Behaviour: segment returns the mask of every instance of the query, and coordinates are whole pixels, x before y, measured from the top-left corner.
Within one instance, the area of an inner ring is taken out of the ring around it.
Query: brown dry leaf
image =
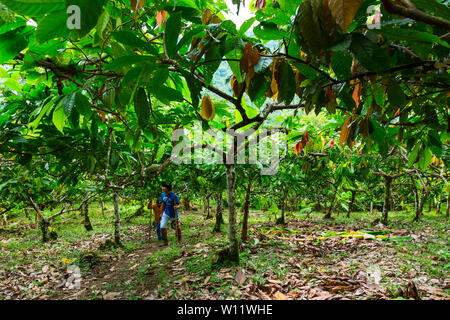
[[[369,121],[367,117],[366,117],[362,119],[361,119],[360,123],[359,130],[365,139],[366,138],[369,136]]]
[[[207,25],[210,20],[212,16],[212,13],[210,9],[209,8],[205,8],[202,14],[202,23],[203,25]]]
[[[362,87],[360,82],[358,82],[355,86],[352,96],[352,97],[356,104],[356,107],[358,107],[360,103],[360,99],[361,91]]]
[[[138,12],[145,4],[146,0],[130,0],[131,8],[134,12]]]
[[[286,300],[288,299],[287,296],[282,293],[278,291],[274,294],[275,299],[278,300]]]
[[[236,276],[235,281],[240,285],[244,284],[246,280],[246,277],[243,270],[241,269],[239,269],[236,274]]]
[[[234,279],[234,278],[231,274],[227,273],[221,277],[224,279]]]
[[[305,78],[297,69],[294,69],[296,84],[296,94],[300,97],[301,97],[304,89],[301,85],[304,80],[306,80],[306,76]]]
[[[343,125],[341,129],[341,132],[339,141],[341,146],[347,141],[349,134],[349,125],[352,117],[350,114],[345,120]]]
[[[249,75],[248,82],[254,75],[254,68],[257,64],[261,58],[257,49],[252,47],[254,46],[252,44],[249,40],[244,48],[244,50],[243,55],[240,62],[240,69]]]
[[[208,276],[204,281],[204,283],[202,284],[206,285],[209,281],[211,277],[212,276]]]
[[[119,292],[108,292],[110,293],[106,293],[103,297],[104,300],[113,300],[120,296],[121,293]]]
[[[286,295],[294,296],[295,297],[301,294],[295,291],[291,291]]]
[[[354,139],[353,141],[355,130],[356,132],[357,122],[353,122],[350,128],[347,139],[347,143],[350,149],[352,149],[354,145]],[[353,121],[353,116],[352,119]]]
[[[334,19],[343,32],[347,32],[347,30],[354,18],[363,0],[328,0],[328,6],[331,12],[331,14]]]
[[[430,294],[435,295],[446,297],[448,300],[450,297],[450,295],[449,295],[442,290],[442,289],[430,286],[419,286],[419,290],[422,291],[424,291]]]
[[[357,288],[353,286],[335,286],[337,287],[332,287],[331,290],[332,291],[337,293],[343,291],[353,291]]]
[[[163,10],[159,11],[156,11],[156,19],[158,26],[162,27],[166,20],[167,16],[167,11]]]
[[[232,91],[235,97],[239,97],[241,95],[242,91],[242,86],[237,80],[235,76],[233,76],[230,82],[232,89]]]
[[[258,290],[258,294],[259,292],[260,299],[265,300],[271,300],[271,298],[265,293],[259,289]]]
[[[266,5],[266,0],[256,0],[254,6],[255,4],[255,8],[258,9],[263,9]]]

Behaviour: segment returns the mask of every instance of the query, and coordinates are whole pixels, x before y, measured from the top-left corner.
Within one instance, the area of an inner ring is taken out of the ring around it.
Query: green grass
[[[186,215],[181,214],[183,245],[177,245],[174,230],[169,230],[169,246],[147,257],[137,268],[137,278],[140,283],[144,283],[152,272],[160,294],[171,291],[174,298],[181,294],[174,286],[174,282],[186,277],[204,279],[209,276],[209,283],[215,284],[210,293],[220,292],[220,298],[240,298],[230,288],[237,285],[233,279],[223,279],[220,274],[221,266],[214,265],[214,253],[228,244],[228,224],[222,225],[222,233],[213,233],[214,219],[206,220],[203,215],[190,213]],[[14,222],[22,222],[6,232],[1,230],[0,238],[7,241],[0,242],[0,262],[6,270],[22,265],[34,264],[34,268],[39,269],[46,265],[63,266],[62,258],[73,259],[79,263],[82,254],[92,249],[92,238],[113,234],[113,212],[107,212],[102,216],[99,204],[91,204],[90,209],[90,216],[94,231],[88,232],[84,229],[82,218],[79,213],[63,216],[51,223],[58,235],[58,240],[42,244],[40,228],[32,229],[25,226],[29,221],[20,215]],[[259,240],[255,235],[261,233],[278,232],[284,236],[306,235],[328,232],[334,225],[346,230],[371,230],[373,221],[381,216],[381,212],[374,215],[367,212],[355,212],[347,219],[346,213],[332,214],[333,220],[323,220],[323,213],[313,211],[308,218],[306,214],[288,213],[286,218],[287,226],[273,226],[274,216],[271,212],[257,217],[251,214],[249,220],[249,240],[243,244],[244,250],[240,253],[241,267],[253,270],[250,281],[264,286],[267,280],[264,274],[271,271],[274,277],[283,280],[288,273],[294,271],[291,267],[281,267],[289,258],[298,256],[288,242],[274,238],[266,238]],[[427,238],[419,241],[382,241],[383,246],[394,250],[401,262],[395,272],[397,276],[414,271],[416,265],[430,277],[448,278],[450,266],[449,240],[448,236],[449,222],[444,216],[425,212],[420,222],[412,222],[413,214],[411,210],[389,213],[389,229],[405,229],[422,234],[426,232]],[[146,236],[140,232],[134,232],[131,228],[138,225],[148,226],[148,214],[132,219],[130,223],[122,222],[121,229],[124,236],[137,237]],[[132,252],[143,245],[142,241],[125,240],[122,248],[108,248],[104,253]],[[327,267],[310,264],[294,270],[305,278],[315,274],[320,269],[327,271]],[[350,257],[349,252],[344,250],[328,253],[317,261],[341,261]],[[186,253],[193,253],[186,256],[183,274],[172,277],[169,267],[176,266],[173,262]],[[290,219],[312,222],[309,229],[295,229],[295,225],[289,224]],[[122,218],[132,214],[139,206],[122,204],[121,209]],[[200,283],[190,283],[190,297],[194,298],[199,295]],[[399,284],[391,283],[384,277],[381,282],[392,292],[398,291]],[[361,266],[357,260],[349,265],[350,270],[357,272]],[[138,299],[134,293],[130,293],[130,299]],[[230,274],[234,278],[237,271],[233,269]],[[257,229],[253,228],[256,224],[265,224]],[[106,210],[111,210],[112,206],[108,204]],[[86,272],[88,268],[84,267],[81,272]],[[224,213],[225,223],[228,215]],[[345,244],[345,238],[339,242]],[[125,286],[124,290],[133,290]],[[96,298],[95,291],[92,298]]]

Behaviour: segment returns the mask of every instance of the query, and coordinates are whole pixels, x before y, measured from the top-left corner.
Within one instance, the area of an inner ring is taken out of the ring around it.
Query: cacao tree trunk
[[[148,233],[148,242],[151,242],[152,238],[152,232],[153,226],[152,221],[153,209],[153,200],[154,199],[150,198],[149,203],[147,207],[149,210],[149,216]]]
[[[188,197],[186,198],[185,198],[183,202],[185,212],[186,211],[187,211],[191,209],[190,200]]]
[[[206,212],[206,216],[205,219],[209,219],[213,216],[211,216],[210,203],[210,196],[209,196],[204,199],[204,211]]]
[[[419,206],[418,199],[418,193],[414,178],[412,177],[414,176],[410,176],[411,184],[412,182],[412,187],[414,198],[414,209],[417,216],[418,208],[418,204]]]
[[[236,228],[236,218],[235,195],[236,185],[235,164],[226,164],[227,189],[228,198],[229,220],[229,245],[228,260],[239,263],[239,248],[237,235]]]
[[[449,218],[450,208],[450,191],[447,196],[446,211],[446,216],[447,220]]]
[[[425,188],[423,188],[420,193],[420,195],[417,210],[415,216],[414,221],[418,221],[422,215],[423,208],[425,200],[425,192],[426,194]]]
[[[370,214],[374,213],[373,212],[373,201],[370,201]]]
[[[336,187],[335,186],[335,191],[334,191],[332,199],[329,207],[324,218],[326,219],[330,219],[331,217],[331,212],[333,208],[333,206],[336,196],[338,188]]]
[[[351,193],[352,193],[351,200],[348,211],[347,216],[349,219],[350,217],[350,215],[353,209],[354,200],[355,200],[356,191],[352,190]]]
[[[44,243],[49,241],[50,240],[50,236],[49,227],[50,223],[48,219],[47,219],[43,216],[41,216],[40,222],[40,226],[42,234],[42,240]]]
[[[221,230],[221,226],[223,223],[223,203],[222,192],[217,192],[216,197],[216,220],[215,225],[213,231],[216,232],[220,232]]]
[[[250,179],[247,187],[245,200],[243,206],[243,223],[242,227],[241,238],[242,242],[245,242],[247,240],[248,222],[249,211],[250,201],[251,186],[252,180]]]
[[[119,196],[116,191],[115,193],[114,191],[114,212],[115,216],[114,223],[114,240],[117,245],[121,244],[120,243],[120,220],[119,201]]]
[[[92,231],[93,229],[93,228],[90,221],[89,214],[89,206],[88,201],[87,201],[82,204],[81,211],[84,217],[84,224],[86,231]]]
[[[383,218],[382,220],[383,224],[387,225],[388,223],[389,204],[390,202],[390,190],[392,181],[392,177],[386,176],[384,177],[385,181],[385,195],[383,211]]]
[[[438,198],[438,202],[436,208],[436,214],[440,214],[441,206],[441,205],[443,198],[444,193],[441,193],[439,197]]]
[[[102,197],[100,201],[101,207],[101,213],[104,218],[105,212],[105,207],[104,202]]]

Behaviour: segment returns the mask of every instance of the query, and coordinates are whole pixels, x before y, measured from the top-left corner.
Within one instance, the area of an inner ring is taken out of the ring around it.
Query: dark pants
[[[163,240],[162,232],[160,227],[160,223],[154,222],[153,223],[153,224],[155,227],[157,235],[158,240]]]

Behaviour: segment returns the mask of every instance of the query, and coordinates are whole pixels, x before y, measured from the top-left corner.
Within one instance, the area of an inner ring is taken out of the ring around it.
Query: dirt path
[[[153,299],[153,293],[155,286],[154,275],[151,270],[140,272],[140,269],[146,266],[148,256],[164,248],[158,246],[159,243],[155,240],[149,243],[147,237],[147,232],[143,232],[144,235],[140,239],[144,244],[135,249],[115,254],[106,254],[88,253],[85,255],[87,263],[90,267],[87,272],[82,272],[82,278],[74,281],[76,284],[79,280],[79,286],[72,288],[63,286],[57,289],[56,294],[52,299],[64,300],[65,299],[103,299],[108,300],[127,299]]]

